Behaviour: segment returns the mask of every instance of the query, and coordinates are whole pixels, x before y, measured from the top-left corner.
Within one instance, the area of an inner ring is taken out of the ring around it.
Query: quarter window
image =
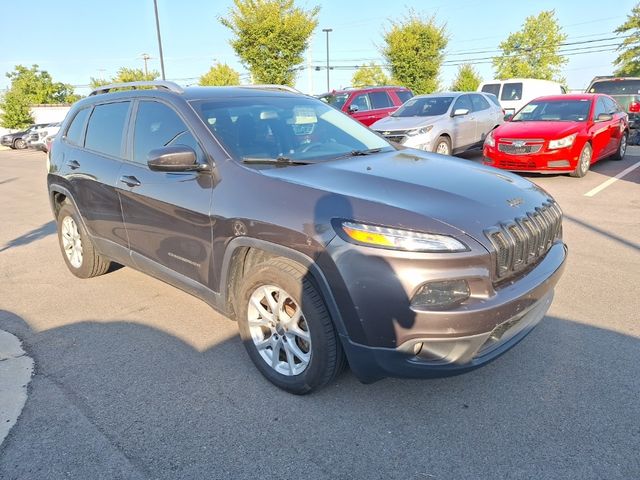
[[[395,92],[398,97],[402,103],[404,103],[413,97],[413,95],[410,91],[406,90],[399,90]]]
[[[183,145],[194,149],[198,158],[202,158],[202,152],[197,142],[185,124],[175,111],[166,105],[158,102],[143,101],[139,103],[135,123],[133,158],[134,162],[146,165],[148,153],[152,150],[171,145]]]
[[[393,106],[393,104],[387,93],[383,91],[379,91],[377,92],[373,92],[369,93],[369,96],[371,103],[373,109],[380,109],[389,108]]]
[[[78,111],[67,130],[65,137],[66,141],[73,145],[79,146],[83,146],[83,140],[82,135],[84,130],[84,126],[90,112],[90,108],[85,108],[79,111]]]
[[[100,153],[113,156],[120,156],[125,122],[127,117],[130,102],[119,102],[99,105],[94,108],[88,123],[85,142],[85,147]]]

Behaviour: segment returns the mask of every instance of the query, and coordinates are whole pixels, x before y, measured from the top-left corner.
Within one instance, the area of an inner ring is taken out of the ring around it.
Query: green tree
[[[352,86],[357,87],[389,85],[390,81],[389,78],[382,68],[382,67],[372,62],[368,65],[364,65],[356,70],[352,78]]]
[[[22,129],[34,123],[34,120],[30,111],[30,104],[24,96],[20,96],[13,92],[10,91],[5,94],[3,99],[0,103],[0,108],[2,112],[0,115],[0,123],[4,128],[18,129]]]
[[[22,65],[17,65],[12,72],[6,73],[11,82],[11,86],[0,103],[0,108],[3,112],[0,122],[5,128],[22,128],[33,122],[30,112],[30,106],[36,104],[46,104],[69,103],[78,98],[73,92],[73,86],[59,82],[54,82],[50,74],[46,71],[39,69],[38,65],[33,65],[29,68]]]
[[[229,10],[228,16],[219,18],[220,23],[230,29],[234,36],[230,43],[235,52],[250,72],[254,82],[259,83],[293,85],[296,76],[295,68],[303,62],[303,52],[307,49],[310,37],[317,25],[319,7],[315,7],[310,10],[305,10],[294,5],[294,0],[234,0],[234,7]]]
[[[560,74],[562,66],[567,63],[567,58],[558,52],[560,47],[567,37],[558,22],[553,10],[539,12],[538,16],[530,16],[526,18],[521,30],[509,35],[499,46],[503,54],[494,58],[492,62],[495,69],[497,78],[502,79],[520,77],[553,80],[563,83],[564,80]]]
[[[200,77],[199,85],[208,86],[231,86],[240,84],[240,76],[238,72],[225,63],[218,63],[211,67],[209,71]]]
[[[398,83],[412,89],[415,94],[432,93],[438,89],[439,82],[438,78],[444,55],[444,50],[448,43],[448,38],[445,25],[437,24],[434,16],[427,18],[420,17],[413,9],[409,14],[400,21],[392,22],[391,28],[383,34],[385,45],[382,49],[382,53],[390,67],[392,78]]]
[[[451,89],[453,91],[476,91],[482,80],[473,66],[469,64],[464,64],[459,66],[457,75],[452,84]]]
[[[152,70],[145,74],[145,72],[141,69],[121,67],[111,79],[105,79],[90,77],[90,87],[94,89],[100,86],[113,83],[121,83],[139,81],[149,81],[156,80],[160,75],[158,71]]]
[[[614,75],[623,76],[640,76],[640,2],[632,10],[630,15],[627,16],[626,22],[616,29],[614,33],[627,35],[618,49],[621,52],[614,62],[617,67]]]

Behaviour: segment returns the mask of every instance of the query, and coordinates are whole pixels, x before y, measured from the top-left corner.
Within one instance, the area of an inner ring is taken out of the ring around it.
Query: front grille
[[[505,223],[484,232],[495,248],[496,264],[496,276],[499,281],[510,277],[535,264],[543,258],[553,243],[561,235],[562,213],[556,202],[548,202],[509,223]]]
[[[406,130],[396,130],[394,131],[377,131],[382,135],[388,140],[392,142],[399,143],[403,143],[406,139]]]
[[[541,144],[537,144],[529,145],[518,146],[513,144],[498,143],[498,150],[504,153],[515,155],[522,155],[531,154],[539,152],[542,146]]]

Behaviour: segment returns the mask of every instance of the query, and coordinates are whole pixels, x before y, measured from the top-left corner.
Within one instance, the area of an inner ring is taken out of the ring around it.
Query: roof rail
[[[268,90],[279,90],[286,91],[292,93],[302,94],[302,92],[294,88],[287,85],[269,84],[258,84],[254,85],[241,85],[238,87],[245,88],[261,89]]]
[[[100,86],[93,90],[89,95],[96,95],[106,93],[114,89],[129,88],[135,89],[147,87],[152,87],[152,88],[169,90],[175,93],[183,93],[184,91],[182,87],[175,83],[170,81],[136,81],[130,82],[116,83]]]

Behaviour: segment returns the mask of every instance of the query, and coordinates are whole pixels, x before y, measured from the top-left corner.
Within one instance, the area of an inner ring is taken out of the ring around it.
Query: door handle
[[[123,183],[130,187],[135,187],[141,185],[141,182],[134,176],[121,176],[119,180]]]
[[[80,163],[75,160],[72,160],[67,162],[67,166],[71,169],[74,170],[80,168]]]

